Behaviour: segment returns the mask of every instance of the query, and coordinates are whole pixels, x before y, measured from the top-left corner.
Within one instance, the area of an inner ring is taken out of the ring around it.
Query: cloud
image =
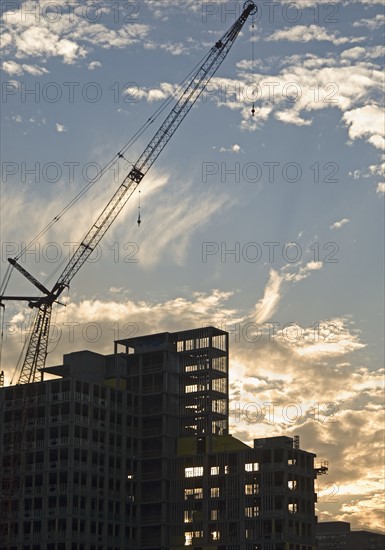
[[[299,126],[310,126],[317,112],[324,109],[338,109],[342,120],[348,127],[350,140],[363,139],[379,150],[384,150],[384,133],[383,110],[381,106],[381,98],[383,94],[383,70],[378,64],[369,64],[359,57],[364,54],[366,59],[375,52],[369,48],[366,52],[356,52],[359,59],[355,60],[346,56],[330,58],[322,58],[311,54],[291,56],[281,60],[283,67],[274,74],[267,69],[262,74],[256,73],[252,77],[242,62],[238,80],[213,78],[213,83],[219,92],[211,98],[221,106],[241,111],[241,128],[253,131],[272,117],[286,124],[293,124]],[[250,118],[251,93],[253,89],[257,113],[256,120]],[[313,88],[316,81],[318,88]],[[293,97],[288,101],[288,95]]]
[[[11,75],[16,75],[18,76],[26,73],[30,74],[34,76],[40,76],[49,73],[47,69],[43,67],[39,67],[35,65],[23,64],[19,64],[14,61],[5,61],[3,64],[3,70],[7,73]]]
[[[342,319],[336,318],[336,319],[321,321],[318,325],[316,337],[315,338],[313,329],[303,331],[300,339],[296,340],[294,350],[299,356],[311,356],[319,358],[323,355],[328,357],[344,355],[361,349],[366,346],[359,341],[359,335],[352,333],[348,326],[348,319]]]
[[[380,46],[368,47],[364,48],[360,46],[359,46],[345,50],[341,53],[341,58],[344,59],[356,60],[369,59],[375,59],[380,57],[383,58],[385,53],[385,46]]]
[[[66,64],[72,64],[87,57],[90,52],[88,45],[97,46],[107,49],[112,48],[121,48],[144,41],[149,32],[149,26],[135,22],[128,25],[123,25],[117,29],[111,29],[99,22],[91,23],[84,17],[82,5],[72,6],[71,15],[64,10],[60,17],[49,17],[36,14],[36,2],[28,0],[17,9],[4,13],[2,18],[4,26],[4,30],[2,43],[5,57],[20,59],[31,57],[41,58],[43,62],[52,57],[59,57]],[[39,9],[49,9],[49,3],[40,2]],[[44,68],[40,67],[39,70],[44,72]],[[96,66],[91,64],[91,70]]]
[[[339,221],[334,222],[330,227],[330,229],[340,229],[343,225],[347,224],[350,220],[346,218],[344,218]]]
[[[378,14],[373,17],[374,18],[368,19],[361,19],[353,23],[353,27],[365,27],[371,30],[375,30],[375,29],[379,28],[385,24],[385,15],[383,14]]]
[[[63,133],[67,132],[67,128],[62,124],[58,123],[56,123],[56,131],[59,133]]]
[[[278,272],[272,269],[270,273],[268,282],[265,288],[263,298],[255,305],[255,321],[259,324],[264,322],[271,318],[278,306],[281,296],[281,288],[284,278],[278,274]]]
[[[91,71],[96,69],[97,68],[102,67],[102,64],[98,61],[94,61],[90,63],[89,62],[88,69],[91,70]]]
[[[380,195],[384,195],[385,193],[385,182],[380,182],[382,183],[378,183],[377,188],[377,193]]]
[[[300,266],[297,272],[291,273],[285,273],[284,278],[287,281],[298,282],[308,277],[312,273],[310,272],[321,270],[324,264],[320,261],[311,261],[304,266]],[[285,271],[293,267],[291,263],[282,268],[282,271]]]
[[[238,153],[242,152],[242,151],[241,147],[237,144],[235,144],[230,147],[226,148],[227,147],[220,147],[219,152],[223,153],[226,152],[234,153],[238,154]]]
[[[224,191],[216,192],[209,190],[201,191],[197,201],[196,188],[187,182],[182,188],[176,181],[170,181],[166,178],[163,185],[167,185],[167,190],[160,187],[156,190],[152,189],[154,196],[151,201],[147,201],[147,185],[142,194],[142,224],[140,230],[140,266],[146,269],[155,267],[161,259],[167,257],[174,263],[181,266],[185,259],[189,244],[195,232],[203,226],[208,220],[212,221],[216,214],[225,212],[236,202],[236,198]],[[146,222],[147,216],[151,221],[151,225],[147,227]],[[171,205],[169,198],[171,191],[174,199]]]
[[[322,262],[310,261],[305,266],[301,266],[293,273],[284,272],[293,267],[292,263],[283,267],[280,273],[273,269],[270,270],[269,279],[265,287],[263,298],[257,302],[253,318],[257,324],[265,323],[266,321],[270,319],[277,309],[282,296],[283,284],[286,283],[296,283],[308,277],[311,273],[311,272],[320,270],[323,266]]]
[[[367,138],[369,142],[375,147],[381,150],[385,150],[385,116],[382,108],[377,105],[371,104],[344,112],[343,115],[343,119],[348,126],[349,137],[353,140],[360,138]]]
[[[323,27],[313,24],[308,26],[300,25],[275,31],[273,34],[264,39],[268,41],[278,41],[285,40],[300,43],[314,41],[326,41],[331,42],[335,45],[339,45],[347,43],[351,43],[363,41],[364,37],[339,37],[337,33],[330,33]]]

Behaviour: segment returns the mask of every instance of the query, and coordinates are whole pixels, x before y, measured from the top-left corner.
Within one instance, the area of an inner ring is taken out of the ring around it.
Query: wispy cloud
[[[314,271],[320,270],[323,266],[322,262],[311,261],[305,265],[300,267],[292,273],[286,272],[286,270],[293,267],[291,265],[283,267],[280,272],[273,269],[270,270],[269,279],[265,287],[263,298],[256,303],[254,318],[257,324],[263,323],[270,319],[277,309],[282,296],[283,286],[284,283],[296,283],[306,278]]]
[[[284,278],[276,271],[271,269],[268,282],[265,288],[263,298],[255,305],[255,321],[259,324],[264,322],[271,318],[278,306],[281,296],[281,289]]]
[[[330,227],[330,229],[340,229],[343,225],[347,224],[350,220],[348,218],[344,218],[340,220],[333,223]]]

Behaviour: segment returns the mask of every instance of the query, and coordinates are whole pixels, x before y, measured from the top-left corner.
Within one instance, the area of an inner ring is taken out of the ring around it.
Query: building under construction
[[[116,341],[113,355],[105,356],[87,351],[65,354],[63,365],[44,368],[44,375],[55,375],[54,379],[0,389],[1,488],[8,498],[3,500],[0,550],[181,550],[187,547],[198,550],[314,550],[315,532],[314,454],[299,449],[299,441],[286,437],[255,439],[253,448],[229,435],[228,358],[228,333],[212,327],[187,331],[158,334]],[[23,459],[15,472],[12,462],[26,403],[30,412],[25,426]]]

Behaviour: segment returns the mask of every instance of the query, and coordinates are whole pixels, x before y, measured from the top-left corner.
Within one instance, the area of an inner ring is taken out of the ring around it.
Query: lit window
[[[212,531],[211,534],[211,540],[215,541],[220,540],[220,532],[218,531]]]
[[[245,508],[245,516],[250,518],[255,517],[257,517],[259,514],[259,507],[255,506],[250,506]]]
[[[211,489],[211,497],[214,498],[218,498],[220,493],[219,487],[214,487],[212,488]]]
[[[185,343],[185,350],[193,350],[194,348],[194,340],[186,340]]]
[[[191,523],[193,520],[193,511],[191,510],[187,510],[185,511],[184,512],[184,523]]]
[[[213,466],[212,468],[211,466],[211,472],[210,470],[211,475],[219,475],[219,466]]]
[[[185,546],[192,546],[193,542],[193,539],[198,539],[203,537],[203,531],[194,531],[192,532],[185,532]]]
[[[252,484],[246,484],[245,487],[245,494],[247,495],[258,494],[259,490],[259,488],[258,484],[254,483]]]
[[[185,468],[185,476],[186,478],[193,477],[198,477],[203,476],[203,467],[199,466],[201,467],[191,467]]]
[[[218,510],[211,510],[211,512],[210,516],[211,520],[215,520],[214,521],[218,519]]]
[[[184,496],[185,500],[198,499],[202,499],[203,497],[203,488],[193,488],[191,489],[185,489],[184,492]]]
[[[260,470],[259,469],[259,464],[257,463],[249,463],[245,464],[245,471],[251,472]]]

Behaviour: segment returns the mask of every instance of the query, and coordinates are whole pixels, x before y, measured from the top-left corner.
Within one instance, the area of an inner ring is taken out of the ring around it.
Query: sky
[[[300,435],[301,447],[317,454],[316,462],[329,461],[329,474],[318,478],[318,519],[350,521],[352,527],[384,531],[383,480],[384,377],[383,360],[385,139],[383,106],[384,10],[381,0],[336,2],[305,0],[261,2],[253,21],[249,19],[218,72],[140,185],[140,195],[134,194],[101,243],[73,281],[54,311],[47,365],[61,364],[64,353],[85,349],[107,354],[113,352],[113,339],[213,325],[230,332],[230,394],[231,434],[249,444],[257,437]],[[43,0],[2,2],[1,187],[1,270],[4,275],[8,257],[15,257],[87,185],[89,191],[20,258],[20,264],[51,289],[70,255],[163,121],[158,117],[120,161],[115,155],[164,102],[242,12],[242,2],[199,2],[195,0],[142,0],[131,2]],[[31,311],[24,302],[6,302],[3,325],[2,367],[8,386],[26,337]],[[13,273],[5,295],[35,295],[35,289],[18,272]],[[139,202],[142,224],[137,225]],[[96,177],[111,162],[103,177]]]

